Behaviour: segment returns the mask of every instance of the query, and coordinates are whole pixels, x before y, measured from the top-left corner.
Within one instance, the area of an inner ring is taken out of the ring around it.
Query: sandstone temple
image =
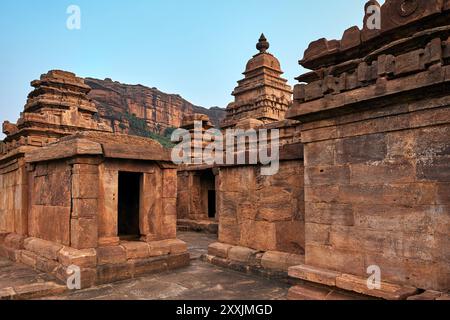
[[[31,83],[34,88],[17,123],[4,122],[3,131],[6,137],[0,144],[0,255],[53,275],[64,282],[68,276],[67,268],[74,265],[81,269],[84,288],[185,266],[190,262],[186,243],[177,239],[177,228],[218,234],[217,242],[210,244],[203,260],[214,265],[290,282],[289,299],[319,299],[376,298],[395,300],[448,298],[450,283],[450,0],[386,0],[382,6],[371,0],[365,6],[379,6],[381,14],[381,29],[368,29],[366,13],[362,29],[355,26],[347,29],[340,40],[320,39],[311,43],[299,63],[309,71],[295,78],[298,82],[292,89],[284,78],[280,62],[270,51],[270,43],[263,34],[256,45],[257,53],[248,61],[219,129],[278,130],[279,169],[275,175],[263,175],[263,163],[223,164],[198,163],[175,165],[171,158],[171,151],[153,139],[117,133],[108,121],[99,117],[97,107],[88,96],[92,88],[71,72],[53,70]],[[215,127],[207,115],[195,113],[191,107],[178,126],[190,132],[201,154],[205,147],[202,137]],[[381,272],[379,285],[372,288],[367,283],[374,269]],[[252,145],[244,140],[246,160],[253,151]],[[200,123],[200,140],[194,132]]]

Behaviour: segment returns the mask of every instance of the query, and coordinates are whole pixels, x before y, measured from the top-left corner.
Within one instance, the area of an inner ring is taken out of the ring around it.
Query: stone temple
[[[234,102],[229,104],[220,129],[255,130],[254,141],[261,141],[260,130],[279,130],[279,141],[271,147],[279,150],[279,170],[273,175],[263,175],[263,163],[207,164],[198,161],[206,146],[203,138],[213,126],[208,117],[200,114],[186,114],[181,125],[193,137],[192,164],[174,165],[170,150],[151,139],[113,133],[113,129],[97,117],[96,106],[86,97],[91,88],[70,72],[51,71],[32,83],[34,89],[17,124],[5,122],[2,130],[7,136],[0,146],[0,255],[66,280],[68,266],[76,265],[82,269],[83,288],[186,266],[190,262],[186,244],[177,238],[177,227],[218,234],[218,241],[209,245],[204,261],[223,267],[294,283],[288,294],[289,299],[332,299],[377,298],[395,300],[448,298],[450,280],[450,0],[386,0],[382,6],[372,0],[365,4],[379,6],[381,14],[381,29],[367,28],[368,14],[364,17],[364,28],[348,28],[339,40],[320,39],[311,43],[299,63],[308,71],[295,79],[299,82],[292,89],[283,77],[281,63],[271,54],[269,41],[262,35],[257,44],[257,52],[247,63],[243,78],[233,92]],[[367,279],[377,270],[381,272],[380,282],[372,289]],[[255,151],[250,143],[244,142],[246,159]],[[227,141],[237,147],[240,141]]]

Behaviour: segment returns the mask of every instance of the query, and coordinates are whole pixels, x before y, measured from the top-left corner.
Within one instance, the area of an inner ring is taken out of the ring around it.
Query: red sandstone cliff
[[[216,107],[208,109],[194,105],[184,99],[180,96],[175,94],[167,94],[160,91],[155,88],[150,88],[140,85],[129,85],[113,81],[110,79],[101,80],[90,78],[86,78],[84,82],[93,89],[89,94],[89,98],[93,100],[98,109],[100,117],[110,122],[115,132],[138,134],[138,131],[147,129],[158,134],[163,134],[167,128],[176,127],[180,127],[183,116],[188,114],[199,113],[208,115],[213,123],[218,126],[225,115],[225,110]]]

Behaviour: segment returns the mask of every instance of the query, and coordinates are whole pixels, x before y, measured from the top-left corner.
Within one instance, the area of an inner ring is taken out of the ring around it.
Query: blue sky
[[[139,84],[158,88],[164,92],[180,94],[193,103],[207,107],[216,106],[225,107],[232,99],[231,93],[249,58],[256,53],[255,44],[263,31],[271,44],[270,52],[279,58],[286,77],[292,85],[296,82],[294,78],[302,72],[298,62],[309,43],[321,37],[340,38],[345,29],[354,25],[362,26],[365,0],[277,0],[70,0],[1,0],[0,5],[0,38],[1,42],[0,59],[0,121],[7,120],[15,122],[23,108],[30,88],[29,82],[51,69],[61,69],[71,71],[82,77],[110,78],[124,83]],[[81,8],[81,30],[70,30],[66,29],[67,7],[74,4]]]

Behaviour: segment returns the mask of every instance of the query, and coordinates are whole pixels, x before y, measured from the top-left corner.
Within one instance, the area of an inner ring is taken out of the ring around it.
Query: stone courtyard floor
[[[6,288],[24,285],[33,285],[45,283],[54,290],[49,290],[43,299],[68,300],[147,300],[151,299],[188,300],[280,300],[285,299],[289,288],[287,284],[237,272],[211,265],[200,260],[200,256],[207,252],[208,244],[217,240],[214,235],[188,232],[179,232],[178,237],[188,243],[191,256],[191,265],[187,267],[177,270],[114,283],[83,290],[70,292],[61,292],[61,288],[52,282],[52,278],[20,265],[11,263],[0,257],[0,292]],[[21,296],[25,298],[34,298],[30,296]]]

